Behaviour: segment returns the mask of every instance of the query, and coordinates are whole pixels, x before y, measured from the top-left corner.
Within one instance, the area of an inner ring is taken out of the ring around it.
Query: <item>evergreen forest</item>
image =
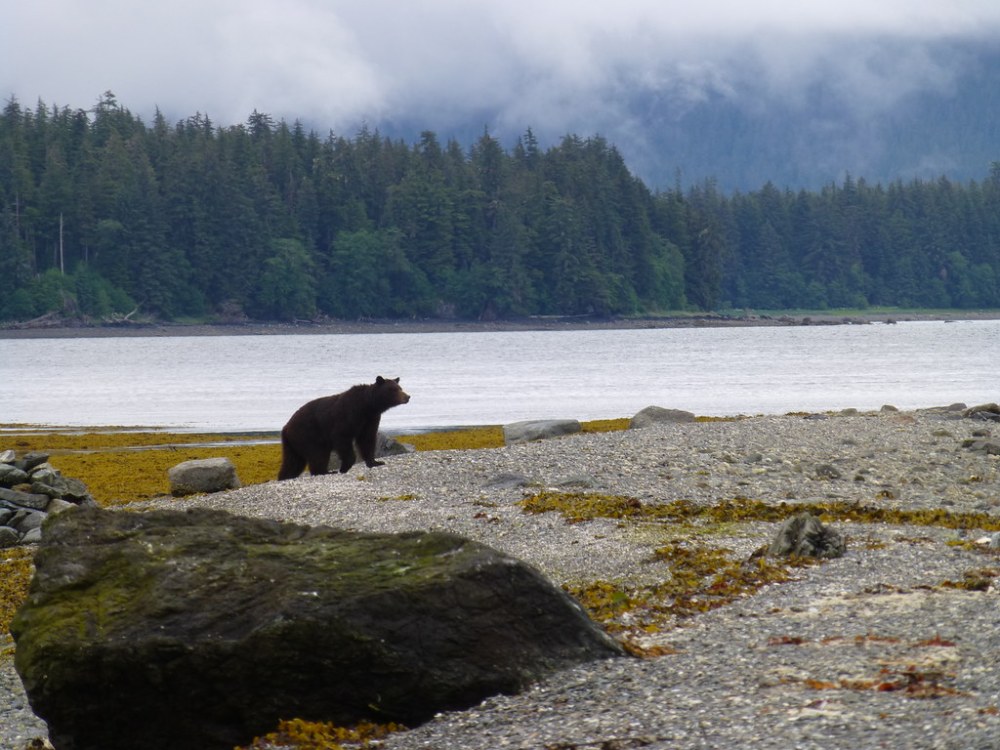
[[[530,129],[506,148],[487,130],[468,148],[427,131],[409,145],[364,126],[351,137],[313,132],[255,111],[242,124],[221,127],[200,113],[171,125],[158,111],[149,125],[107,93],[89,111],[7,100],[0,116],[0,321],[24,321],[48,315],[98,321],[135,315],[164,320],[285,320],[393,318],[503,319],[530,316],[620,316],[728,309],[1000,308],[1000,162],[983,165],[983,180],[960,184],[944,179],[870,185],[857,176],[815,191],[781,189],[768,182],[755,192],[723,194],[710,179],[691,187],[652,191],[631,173],[617,149],[600,137],[566,136],[556,145],[542,149]]]

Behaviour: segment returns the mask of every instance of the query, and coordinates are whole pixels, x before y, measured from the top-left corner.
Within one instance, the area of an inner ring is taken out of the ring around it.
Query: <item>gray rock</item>
[[[388,456],[402,455],[414,452],[415,448],[411,445],[397,441],[396,439],[380,431],[377,435],[375,452],[374,456],[376,459]],[[329,473],[334,473],[339,471],[341,464],[338,454],[335,451],[331,453],[328,468]],[[364,459],[357,450],[355,445],[355,452],[358,462],[363,463]]]
[[[30,489],[32,494],[43,496],[50,500],[53,498],[61,497],[63,493],[62,489],[39,481],[32,481],[30,484]]]
[[[12,547],[18,545],[21,540],[21,534],[16,530],[8,526],[0,526],[0,549]]]
[[[386,456],[403,455],[415,452],[414,446],[399,441],[393,437],[379,431],[377,438],[376,447],[376,456]]]
[[[8,524],[23,535],[29,531],[35,529],[40,528],[47,516],[46,512],[29,510],[25,509],[17,512]]]
[[[12,464],[16,458],[16,451],[9,449],[0,451],[0,464]]]
[[[13,528],[21,537],[21,544],[37,543],[40,533],[39,529],[47,514],[57,512],[71,506],[97,506],[84,483],[76,479],[65,477],[47,462],[47,453],[29,453],[19,460],[14,451],[4,451],[3,456],[7,461],[0,463],[0,524]],[[3,544],[9,544],[9,535],[5,535]],[[15,483],[13,487],[1,486],[9,483]]]
[[[47,462],[49,458],[49,454],[38,452],[30,452],[23,455],[20,459],[16,460],[14,465],[26,472],[30,473],[35,468]]]
[[[10,488],[28,481],[28,474],[15,466],[12,465],[8,462],[0,462],[0,486]]]
[[[61,484],[62,480],[61,474],[50,463],[45,462],[31,469],[29,473],[32,482],[37,482],[53,486]]]
[[[842,556],[846,550],[846,542],[839,533],[822,524],[818,518],[807,511],[785,520],[768,549],[768,554],[776,557],[793,555],[828,559]]]
[[[76,478],[61,476],[63,491],[61,497],[77,504],[92,504],[96,505],[96,502],[90,493],[85,483]]]
[[[623,654],[620,646],[593,623],[570,597],[529,566],[479,543],[449,533],[360,534],[322,527],[312,528],[203,510],[130,513],[78,508],[49,518],[37,557],[31,596],[14,618],[15,664],[36,714],[47,722],[53,746],[75,750],[161,748],[229,749],[273,729],[280,718],[300,717],[346,725],[366,719],[414,726],[443,711],[467,708],[494,694],[515,692],[554,670]]]
[[[831,464],[825,463],[816,465],[814,472],[817,478],[831,480],[840,479],[842,475],[840,471],[834,466]]]
[[[525,475],[513,473],[502,473],[491,478],[484,486],[490,488],[509,489],[528,487],[538,483]]]
[[[64,498],[78,502],[92,499],[85,484],[80,480],[63,476],[58,470],[46,463],[30,471],[29,479],[33,492],[55,498]]]
[[[987,421],[1000,421],[1000,406],[996,403],[988,403],[970,407],[963,412],[963,417]]]
[[[240,484],[234,465],[228,458],[220,458],[200,459],[187,461],[170,468],[168,474],[172,495],[176,497],[199,493],[208,493],[239,488]]]
[[[583,428],[578,420],[570,419],[558,419],[556,420],[533,420],[511,423],[503,426],[504,439],[507,445],[556,437],[577,433]]]
[[[20,544],[22,545],[35,544],[40,542],[42,538],[42,527],[30,529],[21,539]]]
[[[50,502],[45,511],[49,514],[58,513],[70,508],[77,507],[77,504],[60,498],[53,498]]]
[[[983,453],[987,455],[1000,455],[1000,442],[995,440],[981,439],[969,439],[962,442],[963,447],[971,451]]]
[[[555,487],[565,487],[592,488],[599,485],[595,478],[587,474],[575,474],[555,480],[551,485]]]
[[[648,406],[641,410],[631,418],[629,428],[634,429],[644,428],[657,423],[681,423],[694,422],[696,418],[694,414],[686,411],[655,406]]]
[[[37,510],[45,510],[51,500],[50,496],[44,494],[23,492],[0,487],[0,500],[4,502],[25,508],[29,508]]]

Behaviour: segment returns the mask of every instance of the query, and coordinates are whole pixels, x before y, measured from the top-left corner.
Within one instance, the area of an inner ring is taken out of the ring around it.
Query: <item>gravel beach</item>
[[[393,735],[381,746],[390,750],[702,748],[1000,748],[1000,560],[986,529],[838,521],[829,524],[847,538],[848,550],[843,558],[792,571],[792,581],[770,585],[705,614],[674,620],[643,642],[664,655],[601,662],[558,673],[520,695],[495,697],[470,710],[441,715],[419,728]],[[648,506],[682,500],[706,507],[742,497],[772,505],[844,502],[886,509],[945,510],[1000,521],[1000,456],[966,446],[971,440],[997,442],[1000,423],[962,418],[961,412],[944,408],[920,411],[771,416],[662,425],[622,432],[578,435],[490,450],[427,452],[388,458],[386,466],[339,475],[274,482],[192,499],[152,501],[146,507],[211,507],[241,514],[369,531],[450,530],[481,541],[533,564],[555,582],[568,586],[603,580],[636,587],[669,576],[669,568],[652,551],[669,542],[726,549],[733,559],[744,559],[774,536],[778,524],[756,520],[707,525],[598,519],[569,524],[558,513],[526,514],[517,501],[542,489],[627,495]],[[43,736],[45,726],[29,712],[8,655],[0,658],[0,747],[21,750],[27,738]]]

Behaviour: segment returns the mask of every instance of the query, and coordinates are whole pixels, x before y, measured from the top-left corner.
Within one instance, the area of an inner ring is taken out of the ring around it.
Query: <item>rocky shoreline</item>
[[[41,538],[41,527],[48,515],[59,512],[75,505],[97,505],[86,486],[78,480],[64,476],[48,463],[48,454],[30,452],[18,458],[14,450],[0,450],[0,549],[37,543]]]
[[[658,425],[619,433],[582,434],[488,450],[427,452],[391,457],[385,467],[339,475],[270,483],[183,500],[158,499],[145,507],[211,507],[245,515],[371,531],[438,529],[462,533],[529,562],[558,584],[570,586],[600,580],[638,587],[670,575],[670,567],[653,553],[665,544],[724,550],[734,560],[746,560],[772,536],[777,524],[756,517],[690,524],[604,518],[569,523],[558,513],[526,514],[519,501],[542,490],[633,498],[643,508],[679,501],[716,508],[737,498],[807,509],[833,504],[860,509],[856,519],[831,522],[848,540],[844,557],[794,571],[789,582],[772,584],[704,614],[677,618],[643,641],[653,658],[618,659],[561,672],[520,695],[495,697],[470,710],[447,714],[409,732],[393,735],[380,746],[389,750],[480,750],[484,748],[804,748],[902,746],[913,748],[991,748],[1000,734],[1000,558],[994,546],[1000,522],[1000,425],[987,413],[971,419],[958,406],[902,413],[888,407],[877,413],[769,416]],[[0,746],[19,749],[39,726],[16,689],[9,656],[0,658],[0,695],[12,695],[0,705]]]
[[[314,321],[272,322],[238,321],[227,323],[187,324],[143,321],[135,322],[98,323],[55,319],[0,325],[0,339],[199,336],[274,335],[304,335],[512,331],[727,327],[834,325],[851,325],[913,321],[1000,320],[1000,311],[957,310],[896,313],[808,314],[759,315],[751,312],[740,315],[710,313],[686,315],[635,317],[543,316],[491,321],[435,319],[366,319],[353,321],[324,319]]]

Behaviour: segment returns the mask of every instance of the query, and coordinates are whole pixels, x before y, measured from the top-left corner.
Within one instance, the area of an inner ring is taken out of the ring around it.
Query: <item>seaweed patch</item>
[[[403,731],[407,728],[395,723],[385,724],[362,723],[352,727],[342,727],[326,722],[312,722],[300,719],[281,720],[276,731],[255,739],[248,747],[235,750],[262,750],[269,748],[288,746],[301,750],[342,750],[346,747],[355,748],[367,748],[375,746],[393,732]]]
[[[14,615],[26,598],[30,581],[33,574],[33,550],[25,547],[17,547],[0,550],[0,633],[9,633],[10,625]]]
[[[559,512],[571,523],[600,517],[669,522],[701,520],[718,523],[749,522],[780,522],[807,510],[826,522],[836,521],[873,524],[906,525],[959,529],[977,528],[987,531],[1000,530],[1000,517],[984,512],[954,512],[938,508],[915,510],[887,508],[842,501],[810,503],[771,503],[739,497],[709,505],[701,505],[682,499],[664,503],[644,503],[633,497],[592,493],[572,493],[545,491],[526,498],[519,502],[525,513]]]

